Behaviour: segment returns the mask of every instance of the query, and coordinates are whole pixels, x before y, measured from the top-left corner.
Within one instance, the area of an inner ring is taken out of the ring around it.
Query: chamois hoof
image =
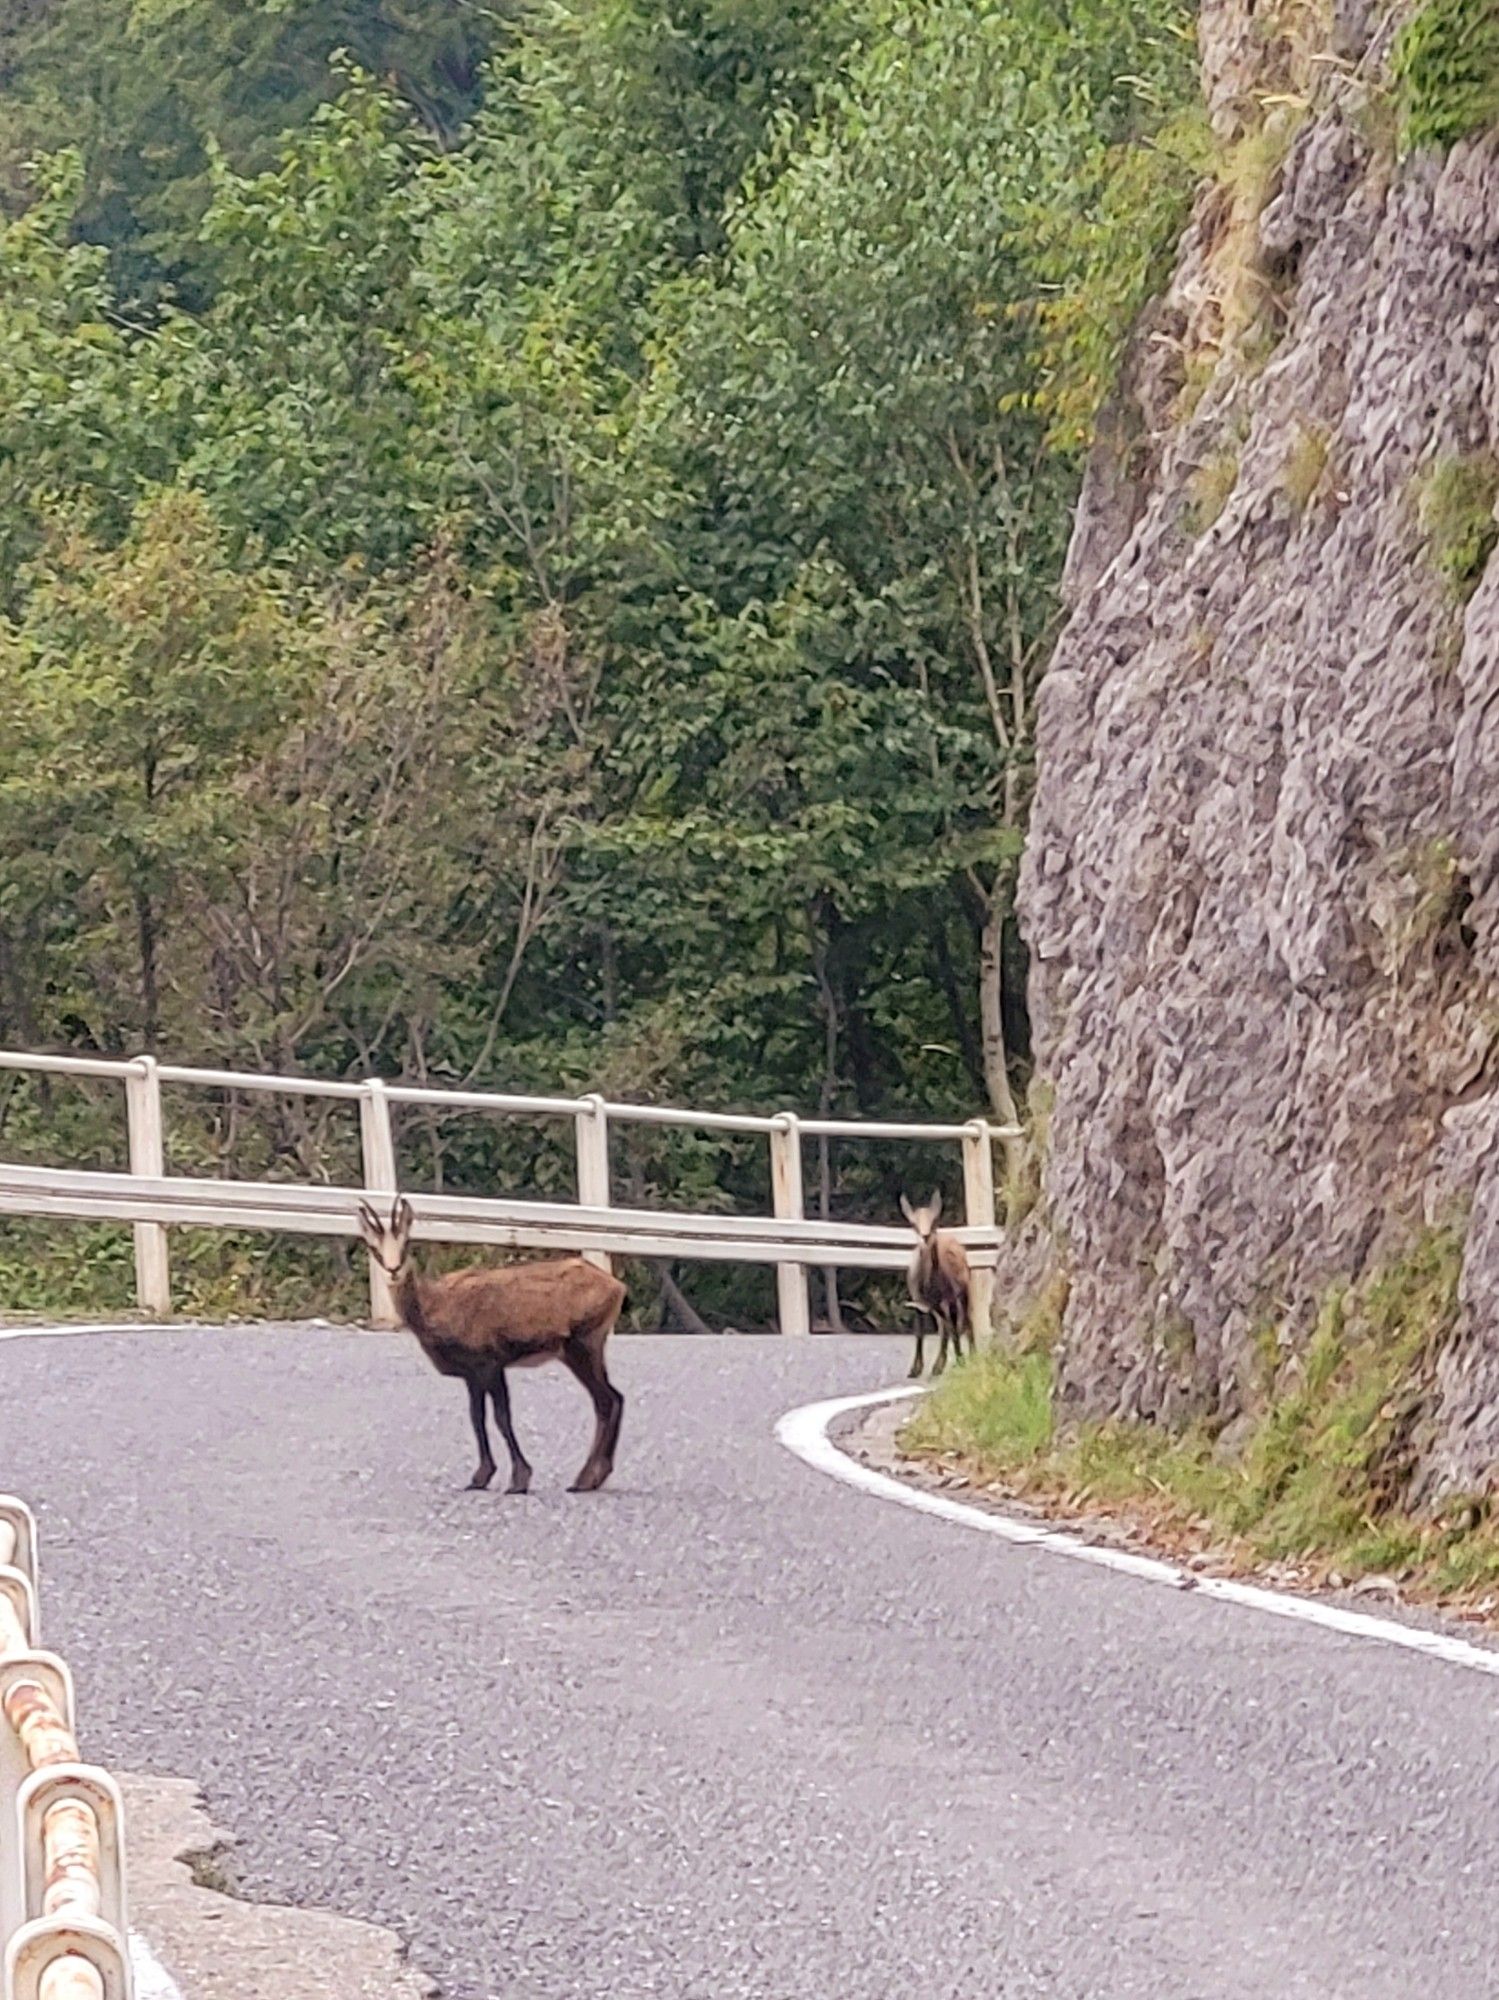
[[[487,1469],[481,1466],[473,1475],[465,1490],[472,1491],[486,1491],[493,1480],[495,1469],[492,1465]]]
[[[531,1480],[531,1470],[528,1466],[524,1471],[514,1472],[506,1489],[508,1495],[525,1495],[529,1493]]]
[[[923,1362],[919,1360],[914,1360],[908,1372],[907,1380],[918,1380],[922,1378],[924,1370]]]
[[[582,1493],[598,1490],[609,1477],[612,1467],[596,1468],[586,1466],[568,1490],[572,1493]]]

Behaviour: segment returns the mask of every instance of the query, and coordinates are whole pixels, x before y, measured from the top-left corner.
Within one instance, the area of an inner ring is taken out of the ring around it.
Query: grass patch
[[[1173,401],[1171,409],[1171,422],[1178,427],[1185,424],[1196,412],[1216,376],[1220,355],[1217,344],[1200,347],[1184,363],[1182,384]]]
[[[1277,314],[1263,314],[1248,326],[1239,340],[1237,351],[1237,362],[1240,376],[1251,381],[1262,374],[1280,345],[1282,322]]]
[[[1282,170],[1291,145],[1307,114],[1303,104],[1281,103],[1265,111],[1248,132],[1224,150],[1217,179],[1231,194],[1236,219],[1246,223],[1256,222],[1279,186]]]
[[[1006,1227],[1015,1231],[1034,1211],[1040,1202],[1054,1096],[1052,1086],[1040,1077],[1032,1079],[1027,1095],[1026,1112],[1027,1133],[1019,1147],[1012,1149],[1005,1173],[1002,1198]]]
[[[1391,54],[1402,152],[1429,146],[1447,148],[1499,122],[1499,4],[1494,0],[1430,0],[1399,32]]]
[[[1322,481],[1329,460],[1330,440],[1328,432],[1321,426],[1299,423],[1281,475],[1281,484],[1292,506],[1298,514],[1304,513]]]
[[[1254,106],[1248,130],[1205,163],[1212,185],[1199,217],[1207,293],[1197,314],[1183,354],[1183,381],[1173,404],[1172,422],[1182,425],[1194,414],[1225,362],[1244,375],[1260,374],[1277,346],[1285,317],[1285,304],[1264,264],[1260,240],[1260,217],[1279,187],[1288,152],[1307,111],[1304,101],[1284,97],[1275,104]]]
[[[1459,601],[1466,601],[1476,588],[1499,539],[1499,522],[1494,515],[1499,496],[1499,459],[1486,452],[1440,458],[1425,473],[1419,488],[1419,513],[1431,559]]]
[[[1381,965],[1388,976],[1395,976],[1424,947],[1431,947],[1446,932],[1454,931],[1460,941],[1471,944],[1473,935],[1464,928],[1465,913],[1471,901],[1471,883],[1449,838],[1441,836],[1412,844],[1392,856],[1374,890],[1369,915],[1382,940]]]
[[[219,1842],[210,1848],[186,1851],[178,1858],[187,1866],[191,1879],[195,1886],[234,1900],[245,1900],[233,1869],[231,1848],[227,1842]]]
[[[1033,1463],[1051,1450],[1054,1438],[1050,1355],[1038,1349],[1007,1356],[992,1349],[948,1373],[905,1432],[906,1440],[924,1453],[954,1452],[1008,1469]]]
[[[1210,456],[1195,469],[1189,482],[1191,528],[1195,538],[1205,534],[1222,514],[1237,484],[1240,467],[1238,450],[1225,449]]]
[[[949,1372],[902,1433],[906,1450],[961,1463],[974,1479],[1074,1510],[1121,1510],[1171,1549],[1212,1548],[1230,1567],[1289,1562],[1311,1582],[1390,1572],[1420,1593],[1499,1607],[1499,1537],[1484,1501],[1462,1495],[1435,1518],[1414,1515],[1407,1503],[1436,1352],[1455,1324],[1462,1241],[1454,1228],[1425,1232],[1407,1255],[1355,1287],[1330,1290],[1304,1350],[1274,1367],[1254,1428],[1239,1456],[1226,1461],[1205,1423],[1177,1433],[1138,1423],[1062,1422],[1053,1396],[1051,1355],[1045,1349],[991,1350]],[[1267,1365],[1279,1350],[1267,1339],[1261,1345]]]
[[[1060,1339],[1063,1321],[1070,1291],[1070,1278],[1065,1268],[1058,1265],[1029,1300],[1016,1328],[1016,1347],[1021,1354],[1036,1351],[1051,1355]]]

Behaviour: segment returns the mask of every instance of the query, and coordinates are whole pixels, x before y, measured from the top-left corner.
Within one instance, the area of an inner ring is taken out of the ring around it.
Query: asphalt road
[[[591,1432],[586,1399],[560,1370],[516,1378],[516,1419],[538,1475],[529,1499],[463,1493],[472,1457],[461,1392],[431,1373],[404,1337],[275,1328],[0,1342],[0,1479],[43,1513],[46,1629],[78,1676],[86,1751],[118,1767],[193,1777],[240,1840],[239,1876],[247,1893],[362,1915],[395,1927],[450,2000],[1133,2000],[1492,2000],[1499,1983],[1499,1804],[1494,1680],[1011,1547],[845,1489],[792,1460],[770,1437],[787,1407],[897,1376],[906,1350],[875,1341],[617,1340],[614,1373],[630,1399],[616,1481],[599,1496],[566,1496]]]

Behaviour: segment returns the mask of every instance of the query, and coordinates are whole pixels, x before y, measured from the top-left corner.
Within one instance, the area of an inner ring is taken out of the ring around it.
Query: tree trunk
[[[695,1335],[712,1335],[713,1330],[696,1310],[676,1282],[670,1264],[663,1260],[652,1260],[652,1266],[660,1282],[663,1307],[668,1309],[683,1332]]]
[[[144,1050],[155,1053],[159,1041],[158,920],[154,904],[147,890],[137,884],[135,895],[138,939],[142,1035]]]
[[[649,1259],[648,1263],[660,1284],[660,1309],[664,1320],[669,1313],[681,1330],[694,1335],[711,1336],[714,1331],[697,1311],[675,1279],[673,1262],[666,1259]],[[638,1128],[626,1128],[623,1165],[624,1182],[631,1202],[637,1209],[646,1206],[647,1191],[643,1161],[639,1147]],[[613,942],[611,933],[606,929],[602,935],[607,941],[605,951],[606,967],[612,958]]]
[[[839,1288],[839,1275],[836,1266],[826,1266],[822,1271],[826,1313],[830,1331],[836,1334],[847,1334],[848,1328],[844,1319]],[[819,1214],[824,1221],[830,1220],[832,1184],[829,1137],[821,1133],[818,1144],[819,1162]],[[822,1115],[828,1115],[825,1108]]]
[[[997,878],[991,887],[983,919],[980,941],[980,1016],[985,1087],[991,1113],[1000,1124],[1018,1126],[1017,1106],[1008,1075],[1008,1059],[1003,1020],[1003,937],[1004,905],[1002,880]],[[1020,1153],[1018,1140],[1004,1141],[1006,1162],[1012,1173],[1018,1169]]]
[[[940,984],[944,993],[963,1062],[975,1089],[986,1089],[981,1047],[973,1025],[969,1003],[965,1003],[954,962],[946,922],[938,922],[933,926],[932,943]]]
[[[599,931],[600,963],[600,994],[602,1015],[605,1023],[612,1023],[618,1018],[618,968],[616,939],[611,925],[603,923]]]
[[[818,926],[818,911],[814,908],[809,914],[813,964],[823,1013],[824,1031],[824,1059],[819,1091],[819,1116],[830,1117],[837,1094],[840,1018],[838,997],[829,972],[827,939]],[[846,1334],[848,1330],[843,1318],[837,1267],[827,1266],[822,1272],[827,1320],[831,1333]],[[819,1171],[819,1214],[823,1221],[831,1220],[832,1178],[830,1144],[827,1134],[820,1134],[818,1145]]]
[[[4,926],[0,924],[0,1010],[4,1010],[0,1023],[7,1040],[13,1040],[24,1048],[38,1048],[41,1040],[22,968],[24,962],[41,963],[42,953],[25,949],[26,939],[18,946]],[[50,1118],[53,1106],[52,1077],[41,1071],[31,1081],[42,1114]],[[19,1073],[13,1073],[6,1097],[7,1116],[12,1095],[19,1080]],[[10,1024],[14,1021],[13,1036]]]
[[[143,1045],[148,1052],[155,1053],[159,1040],[159,984],[158,973],[159,915],[150,893],[137,873],[134,891],[138,935]],[[141,771],[143,805],[148,821],[154,819],[157,767],[154,751],[147,751]],[[137,857],[136,867],[140,870],[141,862]]]

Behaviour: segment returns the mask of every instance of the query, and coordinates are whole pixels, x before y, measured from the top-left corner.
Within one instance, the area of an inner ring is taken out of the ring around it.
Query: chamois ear
[[[939,1188],[931,1196],[928,1207],[933,1228],[941,1218],[943,1194]]]
[[[404,1196],[398,1196],[393,1203],[391,1213],[391,1232],[403,1245],[409,1239],[414,1223],[414,1212],[410,1203]]]
[[[372,1207],[367,1201],[361,1200],[358,1205],[357,1214],[360,1235],[367,1247],[377,1248],[382,1240],[383,1226]]]
[[[900,1208],[906,1220],[913,1228],[917,1227],[916,1217],[906,1195],[902,1193],[900,1197]]]

